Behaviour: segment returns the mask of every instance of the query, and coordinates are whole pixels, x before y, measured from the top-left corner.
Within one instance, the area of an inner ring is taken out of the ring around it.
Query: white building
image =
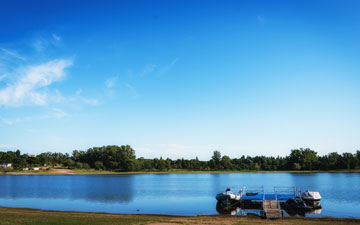
[[[12,164],[10,163],[0,163],[0,168],[11,168],[12,166]]]

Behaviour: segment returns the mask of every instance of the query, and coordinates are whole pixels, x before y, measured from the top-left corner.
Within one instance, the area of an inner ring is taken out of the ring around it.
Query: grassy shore
[[[291,217],[287,217],[277,220],[265,220],[258,217],[250,216],[245,217],[217,215],[184,217],[179,216],[151,215],[138,214],[134,215],[124,214],[88,213],[76,212],[69,212],[49,211],[30,209],[8,208],[0,207],[0,225],[9,225],[13,224],[20,225],[41,225],[45,224],[64,225],[89,225],[93,224],[102,225],[129,224],[169,225],[186,224],[226,224],[230,225],[234,224],[238,225],[243,224],[257,225],[272,224],[287,225],[291,224],[298,225],[325,225],[332,224],[336,225],[345,224],[360,224],[360,219],[329,218],[331,217],[317,218]]]
[[[360,169],[346,170],[336,170],[322,171],[318,170],[306,171],[200,171],[180,170],[158,171],[148,171],[126,172],[118,172],[101,170],[87,169],[67,169],[55,168],[51,168],[47,170],[29,171],[0,171],[0,175],[58,175],[62,175],[66,174],[71,175],[82,174],[86,175],[87,174],[142,174],[192,174],[215,173],[360,173]]]

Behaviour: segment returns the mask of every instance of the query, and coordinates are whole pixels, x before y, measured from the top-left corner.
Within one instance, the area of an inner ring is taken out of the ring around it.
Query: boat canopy
[[[305,200],[311,200],[316,201],[321,200],[322,197],[321,196],[319,192],[315,192],[307,190],[308,191],[306,191],[301,194],[301,198]]]

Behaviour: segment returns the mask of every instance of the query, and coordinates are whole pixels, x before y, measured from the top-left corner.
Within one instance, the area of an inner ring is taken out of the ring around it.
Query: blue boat
[[[283,204],[283,208],[288,210],[289,211],[302,211],[306,212],[311,211],[314,209],[312,206],[307,205],[304,201],[299,198],[290,198]]]

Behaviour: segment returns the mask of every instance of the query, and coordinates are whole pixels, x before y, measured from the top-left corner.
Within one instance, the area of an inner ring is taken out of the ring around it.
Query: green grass
[[[235,225],[245,224],[256,225],[274,224],[285,225],[291,224],[298,225],[327,225],[332,224],[336,225],[349,224],[360,224],[360,220],[356,219],[328,218],[312,218],[288,217],[278,220],[265,220],[255,216],[251,217],[227,216],[220,215],[184,217],[178,216],[152,215],[133,215],[97,213],[66,212],[48,211],[30,209],[8,208],[0,207],[0,225],[43,225],[47,224],[56,225],[93,225],[138,224],[151,224],[156,225],[175,224],[216,224],[220,225],[224,224]]]
[[[44,211],[25,209],[2,209],[0,213],[0,225],[8,225],[12,224],[21,225],[40,225],[51,224],[58,225],[75,224],[79,225],[100,224],[146,224],[151,221],[148,217],[130,216],[120,216],[107,214],[85,213],[58,212]]]

